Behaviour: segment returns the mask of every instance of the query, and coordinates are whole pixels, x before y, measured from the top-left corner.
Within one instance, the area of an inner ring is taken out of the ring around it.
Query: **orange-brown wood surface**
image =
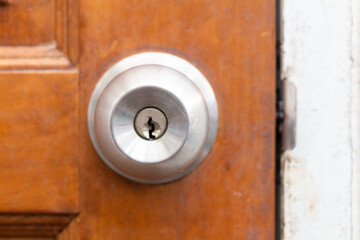
[[[275,0],[179,0],[173,1],[151,0],[56,0],[40,1],[9,0],[9,6],[0,6],[0,236],[0,240],[10,237],[33,239],[81,240],[94,239],[114,240],[121,239],[224,239],[273,240],[275,227],[275,38]],[[112,171],[100,160],[91,143],[87,127],[87,108],[92,91],[102,74],[114,63],[131,54],[150,50],[167,52],[183,57],[199,68],[211,83],[218,101],[220,114],[218,136],[210,154],[199,167],[183,179],[168,184],[154,185],[139,184],[125,179]],[[12,28],[10,23],[17,20],[20,25],[24,19],[34,19],[33,31],[28,35],[28,25]],[[29,12],[29,4],[39,7]],[[45,17],[49,18],[46,24],[41,20]],[[3,18],[12,15],[5,23]]]
[[[57,235],[67,226],[74,216],[68,215],[59,214],[55,215],[51,214],[22,214],[2,214],[0,217],[0,230],[2,237],[11,237],[12,240],[17,240],[13,238],[13,236],[20,237],[28,237],[24,239],[29,240],[30,235],[32,240],[46,237],[46,239],[53,237]],[[0,238],[1,240],[4,238]]]
[[[0,87],[1,91],[0,98],[0,154],[1,158],[0,165],[0,212],[68,212],[75,212],[78,207],[78,167],[77,163],[79,155],[78,147],[78,83],[77,72],[71,71],[64,73],[0,73]]]
[[[55,8],[56,0],[35,0],[37,1],[29,0],[7,0],[7,4],[0,7],[0,45],[33,45],[54,43],[55,39],[55,18],[53,17],[55,14]]]
[[[79,117],[78,72],[73,70],[63,72],[21,71],[0,71],[0,168],[0,236],[55,236],[67,225],[79,210],[79,170],[78,166],[79,152],[78,146],[79,128],[78,121]],[[59,224],[55,224],[59,219],[59,214],[64,215]],[[43,218],[43,214],[49,214],[48,218]],[[43,221],[31,221],[40,219]]]
[[[79,72],[76,67],[78,54],[78,11],[77,0],[40,0],[36,1],[20,0],[0,1],[0,190],[0,237],[18,237],[53,238],[63,231],[79,212]]]
[[[88,1],[84,0],[80,2],[81,76],[81,125],[81,212],[80,216],[82,239],[244,239],[269,240],[274,239],[274,199],[275,93],[275,0],[232,0],[210,1],[203,0],[163,1],[136,1],[114,0],[105,2],[100,0]],[[105,166],[95,152],[90,141],[86,122],[88,101],[95,84],[107,68],[122,58],[134,53],[149,50],[158,50],[168,52],[181,56],[194,64],[206,75],[215,91],[219,105],[220,116],[218,136],[210,155],[204,160],[203,164],[187,177],[173,183],[160,185],[147,185],[135,183],[122,178]]]
[[[8,70],[12,69],[16,70],[23,69],[64,69],[76,66],[78,62],[78,44],[79,31],[78,20],[78,0],[38,0],[34,1],[26,0],[3,0],[0,6],[0,69]]]

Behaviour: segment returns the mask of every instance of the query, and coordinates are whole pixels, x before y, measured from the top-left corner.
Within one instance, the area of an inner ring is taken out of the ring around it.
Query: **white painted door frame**
[[[281,74],[282,78],[292,81],[297,87],[297,145],[294,149],[283,154],[282,161],[283,183],[283,203],[282,207],[283,215],[283,240],[359,240],[360,223],[359,219],[360,187],[360,139],[360,5],[360,0],[283,0],[281,13],[282,23],[282,65]]]

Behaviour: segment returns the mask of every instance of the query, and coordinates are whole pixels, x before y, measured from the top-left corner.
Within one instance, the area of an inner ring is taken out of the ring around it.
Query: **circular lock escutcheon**
[[[155,52],[146,52],[130,56],[120,61],[106,71],[97,84],[90,99],[88,114],[88,126],[91,140],[98,154],[107,165],[116,172],[129,179],[145,183],[163,183],[175,180],[186,175],[202,162],[209,152],[214,142],[217,130],[218,112],[216,98],[210,85],[204,76],[195,66],[183,59],[167,53]]]

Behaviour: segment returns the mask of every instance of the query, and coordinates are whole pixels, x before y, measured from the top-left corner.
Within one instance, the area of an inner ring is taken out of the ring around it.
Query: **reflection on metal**
[[[114,65],[102,76],[94,90],[90,102],[88,112],[88,124],[90,136],[94,146],[99,155],[108,166],[118,173],[132,180],[147,183],[162,183],[171,181],[186,175],[202,162],[209,152],[214,142],[217,130],[218,116],[218,111],[216,99],[210,84],[198,69],[188,62],[171,54],[155,52],[146,52],[127,57]]]

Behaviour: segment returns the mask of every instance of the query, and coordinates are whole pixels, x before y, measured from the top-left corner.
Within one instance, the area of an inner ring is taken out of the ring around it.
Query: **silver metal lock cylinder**
[[[95,88],[89,103],[88,116],[88,126],[91,139],[96,150],[103,161],[112,169],[126,178],[145,183],[165,183],[183,177],[199,165],[209,152],[214,142],[216,136],[218,119],[218,111],[216,99],[210,84],[199,70],[187,61],[171,54],[156,52],[145,52],[128,57],[115,64],[101,78]]]
[[[159,109],[155,107],[146,107],[138,112],[136,116],[135,115],[134,125],[136,132],[143,138],[147,140],[154,140],[159,138],[166,132],[168,121],[167,123],[167,118],[165,114]]]

